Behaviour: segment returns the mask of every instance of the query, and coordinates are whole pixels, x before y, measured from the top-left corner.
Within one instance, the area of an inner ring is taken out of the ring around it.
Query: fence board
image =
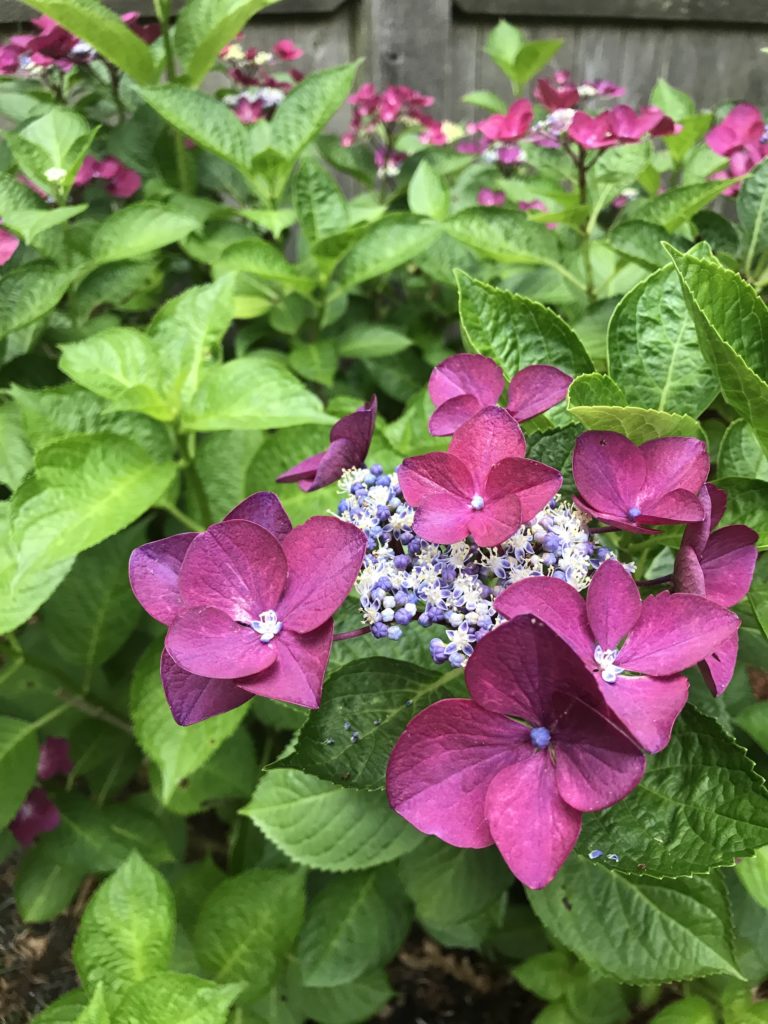
[[[768,24],[768,6],[761,0],[455,0],[456,7],[463,12],[474,16],[575,18],[581,20],[621,20],[693,22],[705,23]]]

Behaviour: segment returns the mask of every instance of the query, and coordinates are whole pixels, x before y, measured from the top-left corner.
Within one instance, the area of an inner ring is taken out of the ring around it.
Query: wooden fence
[[[701,105],[715,105],[727,99],[744,99],[759,104],[768,102],[768,56],[759,50],[768,43],[768,0],[283,0],[257,17],[247,30],[247,38],[266,46],[284,36],[292,36],[307,51],[306,67],[325,66],[363,56],[367,59],[361,76],[381,84],[402,82],[436,96],[436,116],[462,117],[461,95],[475,88],[494,88],[506,94],[503,77],[482,51],[484,38],[497,19],[504,16],[536,37],[560,36],[565,41],[556,63],[583,78],[606,77],[626,85],[630,102],[644,101],[658,76],[693,94]],[[0,25],[6,33],[30,11],[17,0],[0,0]],[[119,11],[138,9],[151,16],[150,0],[112,0],[112,6]]]

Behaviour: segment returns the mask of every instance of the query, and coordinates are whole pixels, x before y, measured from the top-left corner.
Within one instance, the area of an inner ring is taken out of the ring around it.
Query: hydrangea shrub
[[[25,923],[47,922],[90,892],[71,954],[81,984],[35,1018],[44,1023],[354,1024],[377,1018],[394,995],[386,966],[421,936],[480,958],[533,995],[539,1022],[749,1022],[765,1013],[768,817],[768,585],[762,553],[768,544],[768,351],[765,123],[748,102],[709,112],[661,79],[644,106],[627,105],[621,85],[549,69],[559,41],[529,41],[505,21],[491,31],[486,50],[510,82],[509,96],[472,92],[462,124],[442,119],[433,96],[358,80],[358,67],[320,68],[289,38],[263,50],[247,22],[265,3],[187,1],[172,20],[163,1],[152,20],[78,0],[38,0],[39,17],[0,47],[0,112],[8,122],[0,178],[0,486],[0,738],[2,855],[14,858],[16,904]]]

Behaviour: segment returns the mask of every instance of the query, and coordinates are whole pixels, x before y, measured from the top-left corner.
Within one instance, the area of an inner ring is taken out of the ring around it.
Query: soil
[[[12,858],[0,866],[0,1024],[25,1024],[60,995],[77,985],[77,979],[70,955],[70,949],[79,918],[91,887],[84,887],[69,911],[47,924],[27,925],[22,922],[17,912],[12,890],[15,862]]]
[[[492,966],[473,953],[445,949],[425,936],[412,936],[389,969],[390,980],[397,997],[375,1017],[371,1024],[488,1024],[529,1024],[544,1004],[518,986],[503,967]]]

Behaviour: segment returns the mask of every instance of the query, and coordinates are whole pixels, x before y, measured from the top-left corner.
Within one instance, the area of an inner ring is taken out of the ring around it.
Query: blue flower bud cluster
[[[346,471],[339,484],[343,496],[338,507],[339,517],[358,526],[368,536],[367,553],[356,584],[363,620],[377,639],[400,640],[404,629],[416,621],[421,627],[445,626],[445,639],[431,638],[430,651],[433,661],[459,667],[465,664],[476,643],[502,620],[494,608],[494,599],[507,585],[532,576],[553,576],[583,591],[600,562],[613,556],[609,549],[592,544],[587,526],[589,517],[558,496],[500,547],[482,549],[470,541],[440,546],[417,537],[413,531],[414,510],[405,502],[395,472],[386,474],[380,464]]]

